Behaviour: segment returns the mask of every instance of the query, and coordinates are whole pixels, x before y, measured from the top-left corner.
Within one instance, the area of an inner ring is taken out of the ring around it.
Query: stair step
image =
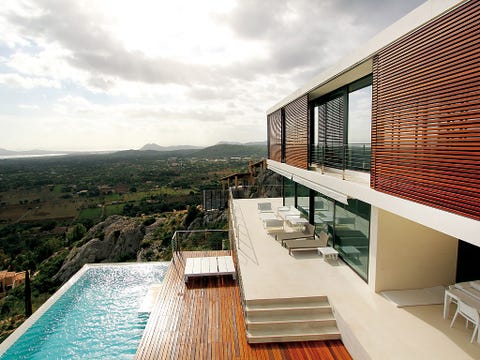
[[[305,297],[260,299],[246,300],[245,305],[247,336],[248,342],[253,343],[322,340],[339,339],[341,338],[332,309],[326,296],[309,296]]]
[[[247,328],[249,332],[260,331],[265,331],[269,332],[273,331],[277,332],[278,331],[282,332],[299,333],[321,331],[322,328],[327,328],[336,327],[336,320],[333,318],[326,318],[328,319],[306,320],[276,321],[258,322],[247,322]]]
[[[312,331],[297,332],[279,331],[255,331],[253,332],[247,331],[247,339],[249,343],[281,342],[300,341],[330,340],[341,339],[342,338],[336,326],[330,326],[328,327],[324,327],[321,329],[312,329]]]
[[[246,301],[246,307],[249,309],[275,308],[286,308],[301,307],[305,308],[321,306],[327,306],[329,305],[327,296],[315,296],[313,297],[306,297],[284,298],[262,299],[254,299]]]
[[[299,321],[304,320],[320,320],[334,318],[331,307],[317,307],[315,308],[274,309],[247,309],[247,318],[249,322],[285,321],[291,321],[295,320]]]

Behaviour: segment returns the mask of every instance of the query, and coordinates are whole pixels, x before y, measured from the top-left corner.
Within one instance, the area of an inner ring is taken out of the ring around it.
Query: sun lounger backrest
[[[305,229],[304,227],[303,233],[306,235],[313,235],[315,231],[315,226],[311,224],[307,223],[309,224],[305,224]]]
[[[322,231],[321,231],[319,235],[319,239],[322,244],[321,247],[326,247],[328,242],[329,236],[326,232]]]

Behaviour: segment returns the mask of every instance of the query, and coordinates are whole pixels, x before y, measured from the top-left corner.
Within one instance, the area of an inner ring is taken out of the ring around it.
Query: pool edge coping
[[[47,311],[73,284],[77,282],[80,277],[90,268],[95,268],[111,266],[139,265],[152,264],[159,264],[170,263],[170,261],[154,261],[150,262],[132,262],[110,263],[89,263],[85,264],[65,283],[27,319],[4,340],[0,345],[0,357],[2,357],[7,350]]]

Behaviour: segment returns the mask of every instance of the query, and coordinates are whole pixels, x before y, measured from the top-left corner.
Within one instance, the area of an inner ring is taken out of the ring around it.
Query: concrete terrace
[[[240,271],[245,300],[320,295],[328,296],[330,303],[334,308],[338,326],[341,331],[343,341],[352,355],[356,359],[480,359],[480,344],[470,342],[472,328],[465,329],[463,318],[458,319],[453,328],[449,327],[455,305],[450,307],[452,312],[448,320],[443,320],[443,305],[435,305],[398,308],[379,294],[373,292],[366,283],[352,270],[340,260],[336,263],[327,263],[314,252],[297,252],[292,256],[276,242],[273,235],[267,234],[258,215],[257,204],[268,199],[238,199],[233,201],[234,231]],[[269,199],[274,209],[281,205],[281,199]]]

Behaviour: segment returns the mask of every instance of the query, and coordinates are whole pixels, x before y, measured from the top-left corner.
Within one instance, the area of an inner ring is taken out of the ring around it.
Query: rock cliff
[[[65,282],[86,263],[118,262],[136,259],[136,255],[145,236],[156,228],[156,222],[148,226],[143,225],[142,219],[117,216],[111,216],[104,221],[91,228],[87,234],[70,252],[54,279]]]

